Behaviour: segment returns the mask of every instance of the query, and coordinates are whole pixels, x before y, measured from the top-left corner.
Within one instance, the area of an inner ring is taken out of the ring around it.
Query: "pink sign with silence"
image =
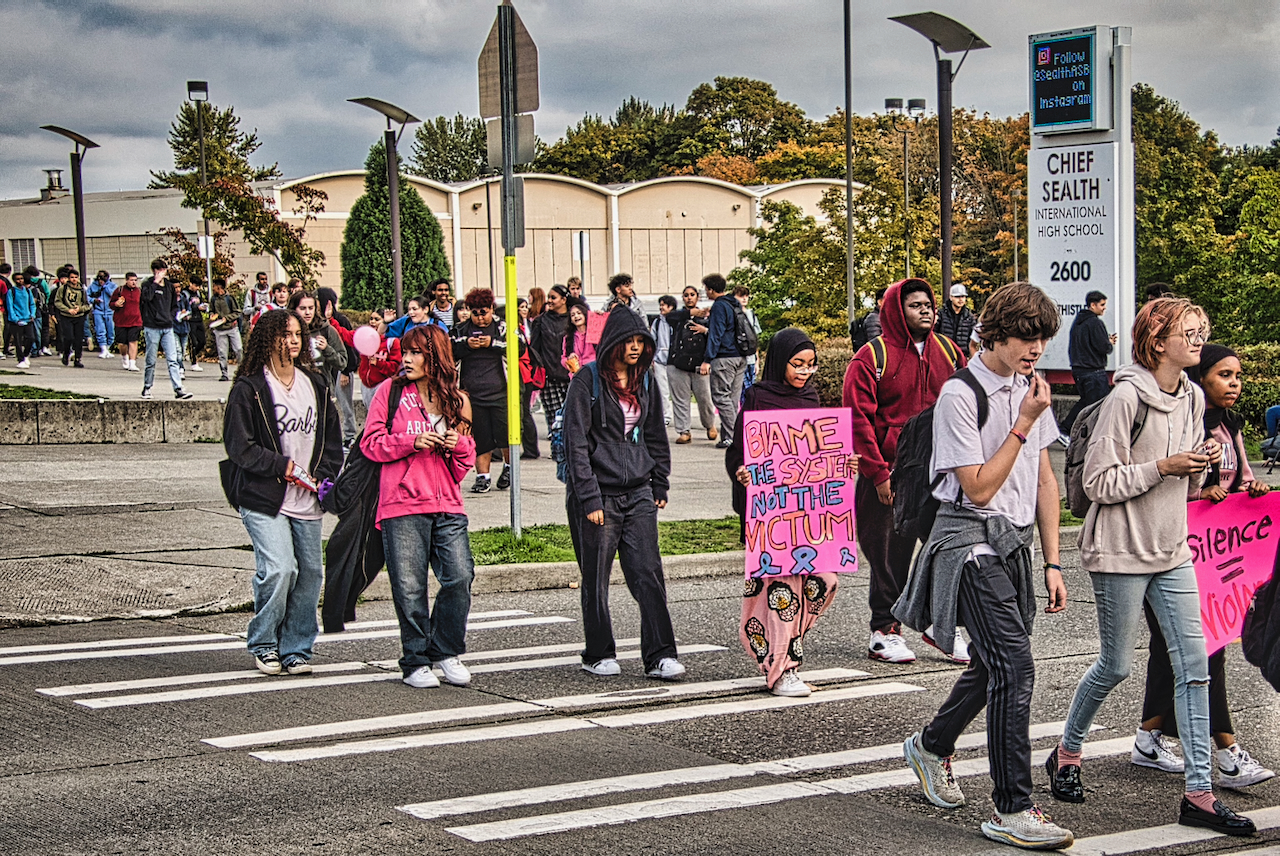
[[[1255,590],[1270,578],[1275,566],[1280,535],[1280,492],[1273,492],[1258,498],[1251,498],[1245,493],[1234,494],[1217,504],[1206,501],[1192,502],[1188,507],[1189,545],[1192,551],[1199,588],[1202,624],[1208,653],[1212,654],[1240,637],[1243,623]]]

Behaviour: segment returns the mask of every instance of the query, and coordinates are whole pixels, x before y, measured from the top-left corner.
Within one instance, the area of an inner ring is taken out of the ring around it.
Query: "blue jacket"
[[[5,313],[8,320],[12,323],[22,325],[30,323],[35,319],[37,308],[31,285],[22,287],[10,287],[6,294],[5,305]]]
[[[716,299],[712,305],[708,322],[708,334],[705,359],[708,363],[715,358],[742,357],[736,345],[736,324],[734,308],[737,298],[729,294],[725,294]]]
[[[102,315],[112,315],[112,310],[108,304],[118,286],[109,278],[105,283],[99,283],[96,279],[89,284],[87,292],[91,302],[93,312]]]
[[[397,339],[402,337],[410,330],[420,326],[434,325],[439,326],[448,333],[448,328],[440,322],[433,316],[428,315],[427,319],[419,323],[414,323],[408,314],[396,319],[388,325],[386,335],[387,339]]]

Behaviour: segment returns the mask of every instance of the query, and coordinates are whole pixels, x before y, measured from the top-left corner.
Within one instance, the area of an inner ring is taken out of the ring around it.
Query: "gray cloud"
[[[176,4],[168,0],[10,0],[0,4],[0,31],[6,34],[6,71],[0,82],[0,198],[30,196],[43,181],[39,168],[66,166],[65,141],[37,129],[40,124],[63,124],[103,144],[84,164],[88,190],[142,187],[150,170],[172,165],[165,139],[189,78],[208,79],[215,104],[234,104],[245,129],[256,128],[263,143],[258,159],[277,162],[288,176],[360,166],[381,125],[377,116],[344,100],[368,94],[397,103],[423,117],[477,112],[476,58],[493,20],[496,3],[471,0],[223,0],[216,4]],[[822,118],[843,102],[841,5],[830,0],[738,0],[728,3],[682,0],[519,0],[520,14],[540,47],[542,108],[536,117],[540,135],[553,140],[585,113],[611,114],[626,96],[682,105],[691,88],[720,74],[764,78],[813,117]],[[955,103],[1001,116],[1026,110],[1026,34],[1094,23],[1134,26],[1134,79],[1150,83],[1230,144],[1266,144],[1280,125],[1279,5],[1272,0],[1234,0],[1230,4],[1180,0],[1078,0],[1072,5],[956,0],[936,9],[965,22],[994,46],[971,56],[956,81]],[[936,98],[929,43],[885,16],[920,8],[854,0],[854,110],[865,113],[879,109],[885,96]]]

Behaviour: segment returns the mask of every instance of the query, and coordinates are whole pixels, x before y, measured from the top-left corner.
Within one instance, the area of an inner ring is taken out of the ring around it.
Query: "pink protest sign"
[[[1277,545],[1280,541],[1280,528],[1273,521],[1280,520],[1280,492],[1274,492],[1259,498],[1251,498],[1245,493],[1234,494],[1217,504],[1206,501],[1192,502],[1188,508],[1189,541],[1196,570],[1200,597],[1202,625],[1209,655],[1240,638],[1243,622],[1255,590],[1271,577],[1277,556]]]
[[[744,463],[751,478],[747,488],[746,531],[746,574],[747,578],[825,572],[854,572],[858,570],[855,534],[854,498],[856,477],[850,467],[853,454],[852,424],[847,408],[817,409],[746,411],[743,424]]]

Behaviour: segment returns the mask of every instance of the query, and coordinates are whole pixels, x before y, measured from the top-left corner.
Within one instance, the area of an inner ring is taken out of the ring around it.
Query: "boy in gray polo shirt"
[[[918,631],[933,623],[940,644],[953,639],[957,623],[969,630],[971,663],[931,723],[905,741],[904,754],[932,803],[945,808],[956,808],[966,801],[950,768],[957,738],[982,710],[987,707],[988,748],[995,812],[981,830],[991,840],[1031,849],[1070,847],[1073,833],[1052,823],[1032,801],[1029,724],[1034,671],[1029,638],[1036,607],[1031,565],[1032,526],[1038,524],[1045,561],[1044,578],[1049,600],[1046,612],[1059,612],[1066,607],[1066,591],[1059,564],[1059,491],[1047,450],[1058,436],[1047,382],[1035,375],[1035,364],[1060,325],[1057,307],[1038,287],[1016,282],[994,292],[981,315],[983,349],[967,369],[986,395],[986,419],[981,423],[979,397],[966,381],[953,378],[942,387],[933,414],[934,442],[930,477],[943,476],[934,494],[942,503],[928,541],[916,558],[908,587],[892,611],[896,618]]]

